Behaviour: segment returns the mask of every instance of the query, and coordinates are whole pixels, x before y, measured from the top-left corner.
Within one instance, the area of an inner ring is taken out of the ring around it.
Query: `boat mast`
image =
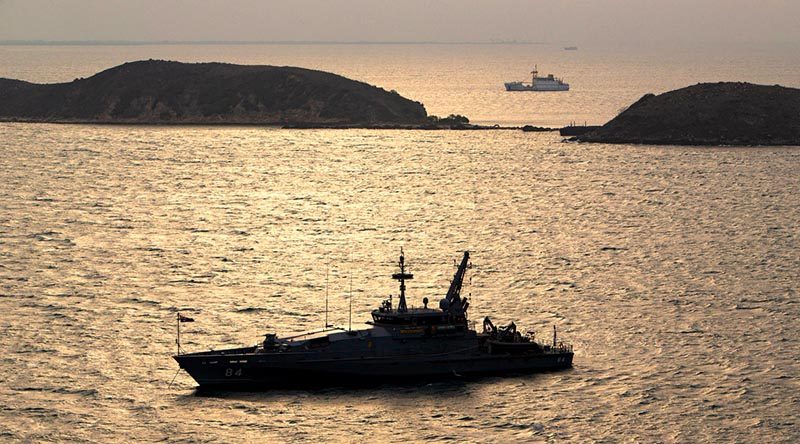
[[[531,72],[532,76],[532,80],[531,85],[534,86],[536,82],[536,78],[538,74],[538,65],[535,65],[534,70]]]
[[[396,273],[392,275],[392,278],[400,281],[400,299],[397,310],[399,312],[407,312],[407,307],[405,295],[405,280],[409,280],[413,279],[413,274],[407,273],[405,272],[404,257],[403,249],[401,247],[401,254],[399,260],[400,273]]]
[[[553,347],[555,348],[557,344],[557,334],[556,325],[553,325]]]

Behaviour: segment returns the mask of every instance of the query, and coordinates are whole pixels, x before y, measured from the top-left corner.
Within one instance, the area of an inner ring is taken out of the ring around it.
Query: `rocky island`
[[[589,142],[615,143],[687,145],[800,145],[800,89],[735,82],[720,82],[699,84],[658,95],[647,94],[600,128],[575,137],[574,140]]]
[[[18,80],[0,79],[0,121],[80,123],[192,124],[240,124],[368,127],[386,125],[406,126],[429,125],[430,121],[423,104],[405,98],[396,93],[330,73],[294,67],[256,66],[215,63],[187,63],[150,60],[126,63],[91,76],[60,84],[36,84]]]

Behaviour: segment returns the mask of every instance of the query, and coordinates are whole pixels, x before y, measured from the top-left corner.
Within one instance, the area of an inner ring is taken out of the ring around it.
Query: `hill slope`
[[[613,143],[668,144],[693,145],[800,145],[800,89],[744,83],[721,83],[700,84],[665,93],[657,96],[648,94],[599,129],[577,137],[579,141]]]
[[[0,120],[62,122],[149,123],[193,123],[272,124],[297,123],[320,124],[416,124],[426,122],[427,114],[422,104],[406,99],[395,93],[329,73],[293,67],[249,66],[215,63],[185,63],[152,60],[127,63],[107,70],[88,78],[60,84],[35,84],[16,80],[0,79]]]

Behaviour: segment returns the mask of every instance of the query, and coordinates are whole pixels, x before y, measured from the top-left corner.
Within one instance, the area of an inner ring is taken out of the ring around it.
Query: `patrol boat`
[[[555,78],[553,74],[548,74],[547,77],[538,77],[538,69],[536,66],[533,71],[531,71],[532,76],[530,84],[521,81],[505,83],[506,91],[569,91],[569,84],[564,82],[561,78]]]
[[[201,387],[258,389],[271,387],[336,385],[341,383],[390,382],[402,379],[414,381],[442,377],[551,371],[572,367],[573,346],[559,341],[554,327],[552,344],[536,341],[532,334],[519,332],[514,323],[497,328],[488,317],[483,319],[483,332],[477,332],[468,318],[469,300],[461,295],[462,284],[469,265],[470,252],[465,252],[445,297],[440,300],[437,308],[428,308],[428,298],[423,298],[423,308],[408,308],[406,300],[406,281],[413,279],[413,274],[407,272],[403,253],[401,249],[398,272],[391,277],[399,282],[399,303],[394,308],[391,296],[372,312],[372,318],[367,329],[353,330],[329,328],[296,336],[283,338],[268,333],[262,343],[249,347],[192,353],[179,353],[173,357],[182,369],[186,370]]]

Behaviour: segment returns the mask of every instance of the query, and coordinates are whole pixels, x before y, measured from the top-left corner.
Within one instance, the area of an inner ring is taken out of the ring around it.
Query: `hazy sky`
[[[492,1],[458,0],[425,1],[421,0],[384,1],[380,0],[225,0],[0,0],[0,40],[289,40],[312,41],[465,41],[524,40],[568,43],[645,41],[782,42],[800,42],[800,0],[498,0]]]

